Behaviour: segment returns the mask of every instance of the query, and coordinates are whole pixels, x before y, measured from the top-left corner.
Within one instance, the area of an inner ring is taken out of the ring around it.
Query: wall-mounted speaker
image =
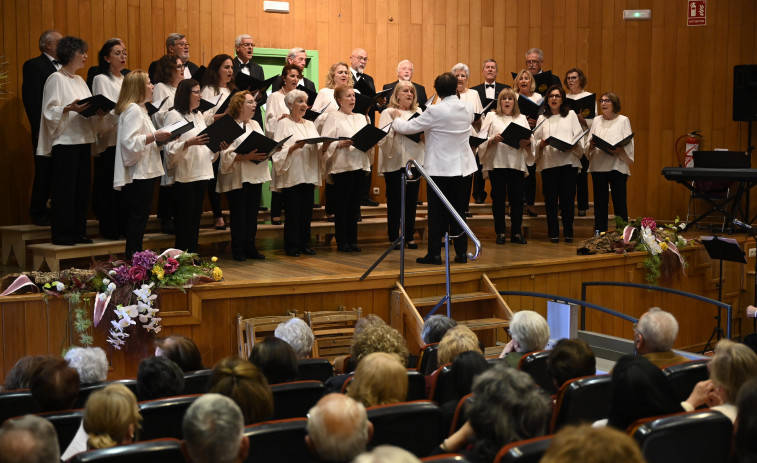
[[[757,65],[736,65],[734,69],[733,113],[733,121],[757,121]]]

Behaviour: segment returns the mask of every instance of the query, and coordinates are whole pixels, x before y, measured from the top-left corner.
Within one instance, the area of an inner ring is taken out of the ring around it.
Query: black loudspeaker
[[[734,69],[733,113],[733,121],[753,121],[757,120],[757,65],[736,65]]]

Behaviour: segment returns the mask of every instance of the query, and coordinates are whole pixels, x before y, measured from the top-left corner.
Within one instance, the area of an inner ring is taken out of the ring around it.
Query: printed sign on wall
[[[687,3],[688,4],[687,11],[687,26],[702,26],[706,25],[706,0],[688,0]]]

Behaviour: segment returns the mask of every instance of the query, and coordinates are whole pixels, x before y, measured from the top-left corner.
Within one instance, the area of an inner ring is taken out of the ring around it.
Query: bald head
[[[56,432],[52,424],[46,420],[37,416],[27,415],[22,417],[6,421],[0,429],[0,463],[58,463],[60,459],[59,446]]]
[[[356,71],[362,73],[367,65],[368,57],[367,53],[364,49],[360,48],[355,48],[351,54],[350,60],[351,68]]]
[[[664,311],[657,307],[653,307],[641,316],[634,330],[634,342],[637,353],[641,355],[654,352],[665,352],[671,350],[678,333],[678,324],[676,319],[671,313]]]
[[[332,393],[321,398],[314,407],[310,409],[307,427],[307,442],[311,449],[318,455],[321,460],[338,461],[347,461],[351,460],[364,451],[367,443],[372,435],[372,424],[368,421],[365,407],[351,398],[343,394]]]

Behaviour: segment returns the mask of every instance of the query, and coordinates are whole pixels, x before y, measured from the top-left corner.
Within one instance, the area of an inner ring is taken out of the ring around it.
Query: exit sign
[[[687,0],[687,26],[702,26],[706,25],[706,0]]]

